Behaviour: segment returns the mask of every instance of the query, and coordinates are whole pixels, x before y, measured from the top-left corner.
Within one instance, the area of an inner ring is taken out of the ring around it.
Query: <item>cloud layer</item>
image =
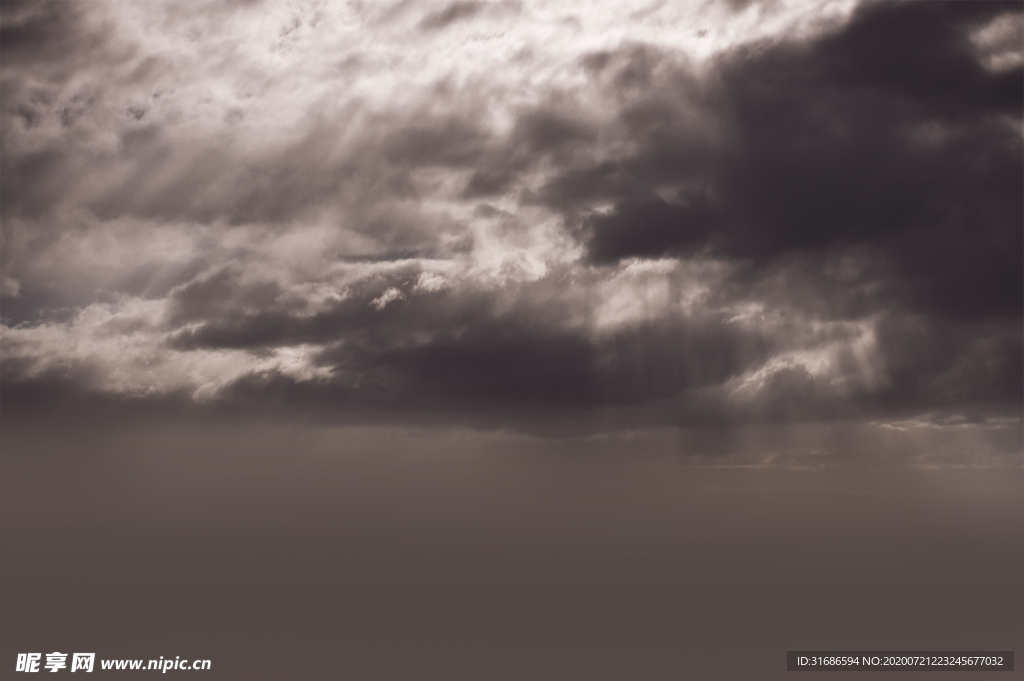
[[[614,427],[697,426],[842,420],[901,428],[1019,428],[1022,376],[1022,22],[1020,3],[686,3],[684,7],[604,3],[572,8],[532,2],[382,3],[206,3],[187,12],[175,3],[10,3],[2,4],[3,391],[6,408],[45,408],[64,400],[146,405],[153,409],[269,414],[339,421],[443,422],[531,429],[574,420],[587,433]]]

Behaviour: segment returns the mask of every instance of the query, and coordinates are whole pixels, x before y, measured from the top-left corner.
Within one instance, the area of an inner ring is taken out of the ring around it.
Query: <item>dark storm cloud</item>
[[[390,285],[403,286],[415,277],[405,273],[379,281],[313,316],[300,316],[272,306],[254,314],[230,314],[210,307],[208,320],[171,338],[175,348],[270,348],[277,344],[308,342],[327,344],[315,361],[331,373],[319,381],[302,381],[274,370],[251,373],[233,382],[222,395],[225,405],[255,407],[268,399],[282,409],[328,418],[399,421],[427,412],[436,422],[511,423],[528,430],[553,421],[580,420],[588,409],[615,409],[667,401],[651,413],[622,416],[629,423],[660,424],[726,423],[739,419],[804,419],[873,413],[888,399],[902,406],[928,399],[940,405],[965,399],[1015,399],[1012,394],[992,390],[991,348],[983,348],[989,371],[967,366],[965,374],[951,379],[965,391],[955,395],[936,395],[934,385],[962,355],[952,352],[923,368],[893,364],[899,381],[907,373],[922,386],[895,385],[881,391],[862,385],[837,395],[798,365],[771,373],[757,390],[737,405],[733,393],[744,390],[740,378],[795,342],[823,344],[845,340],[850,331],[839,328],[808,333],[798,320],[777,327],[737,326],[721,312],[705,313],[686,320],[629,326],[598,337],[558,321],[571,310],[542,303],[552,283],[544,280],[501,295],[442,292],[400,300],[378,310],[367,304]],[[858,374],[857,358],[848,353],[838,358],[845,371]],[[240,299],[250,296],[253,289],[241,287],[234,293]],[[1004,344],[1013,344],[1013,335],[999,329]],[[501,296],[514,300],[510,309]]]
[[[1016,68],[997,73],[988,72],[979,62],[977,51],[970,41],[967,33],[1005,14],[1021,15],[1022,9],[1017,2],[954,2],[936,5],[920,5],[916,3],[896,3],[863,8],[840,34],[821,43],[810,56],[823,59],[828,76],[838,85],[888,90],[894,95],[919,101],[932,112],[952,117],[999,111],[1019,115],[1021,104],[1021,69]]]
[[[599,262],[616,259],[624,253],[634,256],[647,257],[657,257],[670,252],[684,253],[702,248],[710,237],[712,230],[718,223],[716,212],[705,200],[699,200],[693,205],[670,205],[660,198],[645,200],[627,200],[618,204],[611,215],[595,217],[591,222],[595,235],[589,246],[591,257]]]
[[[1021,377],[1024,373],[1024,365],[1020,350],[1024,341],[1018,320],[995,320],[970,324],[964,324],[940,318],[890,316],[879,328],[879,341],[888,362],[893,387],[884,398],[915,403],[936,404],[990,400],[1019,401],[1024,399]]]
[[[1024,75],[1019,65],[995,73],[985,68],[968,34],[1002,15],[1020,16],[1018,3],[883,3],[864,5],[840,31],[806,44],[778,43],[744,48],[721,60],[709,85],[729,130],[714,162],[704,162],[686,138],[666,136],[680,107],[672,92],[651,94],[643,117],[635,106],[621,114],[643,146],[641,153],[560,176],[547,188],[548,197],[560,204],[576,199],[575,193],[592,188],[590,197],[618,195],[613,212],[589,218],[591,258],[601,263],[631,256],[647,257],[706,249],[732,257],[770,260],[782,254],[864,244],[889,261],[915,307],[960,316],[1017,315],[1023,303],[1021,282],[1022,146],[1017,125],[1024,102]],[[634,52],[625,59],[598,54],[590,58],[590,67],[603,71],[624,60],[613,80],[622,90],[654,79],[656,60],[647,52]],[[670,202],[650,192],[656,185],[686,185],[703,173],[702,181]]]
[[[551,295],[551,281],[542,281],[496,292],[412,293],[412,300],[399,299],[379,308],[372,303],[388,290],[409,289],[418,272],[409,268],[352,288],[350,295],[313,315],[297,314],[279,289],[268,283],[242,284],[237,274],[227,270],[176,290],[173,309],[189,316],[172,322],[192,321],[190,328],[173,333],[169,341],[174,349],[259,349],[294,343],[327,343],[316,362],[333,370],[334,377],[316,388],[323,397],[336,390],[339,399],[409,406],[430,404],[468,411],[512,405],[547,405],[571,408],[639,403],[672,396],[683,390],[718,384],[765,360],[779,345],[778,340],[756,330],[736,331],[720,313],[673,324],[655,323],[639,328],[628,327],[594,340],[588,332],[559,320],[572,312],[564,303],[543,301]],[[234,395],[265,381],[273,372],[261,378],[254,376],[235,385]]]
[[[75,29],[80,8],[72,3],[5,2],[0,34],[5,62],[14,65],[22,65],[26,62],[60,64],[70,70],[71,66],[64,59],[70,51],[85,56],[90,48],[103,44],[102,38],[82,43]]]

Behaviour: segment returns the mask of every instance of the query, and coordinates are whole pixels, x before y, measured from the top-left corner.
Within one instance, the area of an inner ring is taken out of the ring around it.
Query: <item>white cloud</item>
[[[446,288],[450,285],[444,277],[438,274],[427,272],[421,272],[413,289],[417,291],[435,292]]]
[[[379,311],[382,310],[390,303],[397,300],[404,299],[404,295],[398,288],[391,287],[386,290],[378,297],[371,301],[371,305]]]

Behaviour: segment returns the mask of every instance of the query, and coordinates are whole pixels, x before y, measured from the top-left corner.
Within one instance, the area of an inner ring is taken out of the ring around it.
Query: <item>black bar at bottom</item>
[[[1014,651],[787,651],[787,671],[892,671],[896,670],[913,671],[965,670],[988,671],[1014,671]]]

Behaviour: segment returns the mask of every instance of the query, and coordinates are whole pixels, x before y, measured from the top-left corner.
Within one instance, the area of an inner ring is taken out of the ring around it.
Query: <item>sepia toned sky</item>
[[[583,679],[784,678],[785,650],[1007,650],[1021,642],[1022,403],[1024,399],[1024,11],[1020,2],[645,1],[41,1],[0,1],[0,654],[95,650],[98,658],[209,658],[212,679]]]

